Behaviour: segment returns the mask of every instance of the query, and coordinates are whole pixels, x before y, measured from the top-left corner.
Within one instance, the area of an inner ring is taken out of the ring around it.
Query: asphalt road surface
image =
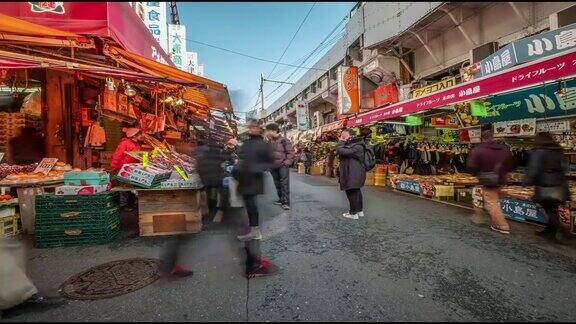
[[[269,178],[267,195],[260,197],[263,236],[262,250],[282,271],[275,276],[250,280],[244,278],[243,245],[235,240],[245,215],[241,212],[225,216],[224,223],[210,228],[189,239],[183,259],[195,272],[194,277],[173,281],[160,281],[132,293],[108,299],[92,301],[69,301],[63,306],[42,312],[26,313],[5,321],[331,321],[574,321],[576,317],[576,248],[572,244],[554,245],[534,235],[535,226],[512,222],[512,235],[506,236],[469,223],[470,211],[379,188],[364,188],[365,217],[358,220],[345,219],[340,215],[348,208],[345,196],[331,179],[294,174],[291,175],[292,209],[289,213],[271,204],[275,198]],[[43,294],[53,295],[67,278],[88,268],[111,261],[137,257],[158,257],[166,238],[127,237],[108,245],[46,249],[33,249],[29,254],[30,276]]]

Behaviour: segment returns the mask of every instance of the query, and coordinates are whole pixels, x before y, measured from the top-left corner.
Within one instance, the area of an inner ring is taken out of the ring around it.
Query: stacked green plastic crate
[[[36,197],[35,247],[41,248],[63,246],[91,245],[108,243],[116,239],[120,233],[119,201],[118,192],[107,192],[93,195],[66,195],[62,196],[45,194]]]

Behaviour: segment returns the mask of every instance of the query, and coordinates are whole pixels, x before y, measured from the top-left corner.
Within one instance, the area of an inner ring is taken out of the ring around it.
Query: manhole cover
[[[160,260],[135,258],[110,262],[89,269],[68,279],[60,288],[60,293],[65,297],[71,299],[89,300],[109,298],[132,292],[142,288],[152,283],[159,278],[160,274],[159,270],[160,264]]]

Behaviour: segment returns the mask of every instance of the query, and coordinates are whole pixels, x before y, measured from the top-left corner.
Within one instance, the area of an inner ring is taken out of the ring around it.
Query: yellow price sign
[[[188,178],[186,174],[178,165],[174,165],[174,168],[181,177],[184,180],[188,180]]]
[[[144,168],[147,168],[149,164],[149,155],[148,157],[149,153],[147,152],[143,152],[142,160],[142,164]]]
[[[153,159],[154,158],[160,153],[160,150],[156,147],[155,147],[151,155]]]

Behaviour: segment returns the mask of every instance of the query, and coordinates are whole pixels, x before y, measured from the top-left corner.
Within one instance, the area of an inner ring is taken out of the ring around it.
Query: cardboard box
[[[107,191],[111,189],[111,184],[109,183],[105,185],[95,185],[75,186],[71,186],[67,185],[61,186],[55,188],[55,195],[90,195],[99,193]]]
[[[107,185],[110,181],[110,177],[107,172],[99,171],[69,171],[64,173],[64,184],[68,186],[76,186],[99,185]]]
[[[118,173],[117,176],[128,180],[143,186],[150,187],[170,178],[172,171],[157,168],[153,166],[148,166],[145,170],[141,164],[135,163],[130,164],[124,164]]]

